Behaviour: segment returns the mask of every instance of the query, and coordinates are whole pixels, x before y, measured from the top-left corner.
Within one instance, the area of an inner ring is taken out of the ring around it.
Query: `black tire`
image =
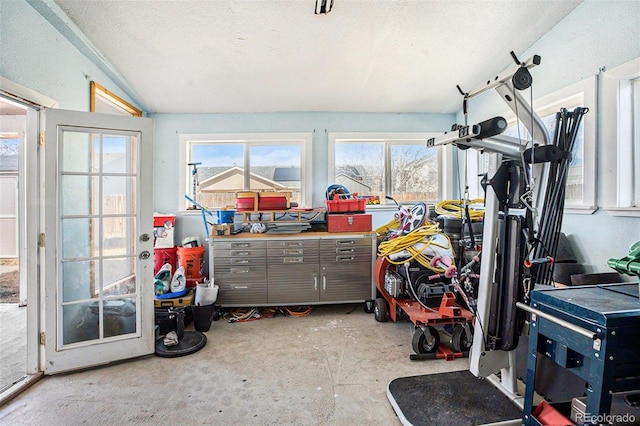
[[[374,316],[376,321],[381,322],[387,322],[388,318],[388,312],[387,303],[384,298],[377,298],[374,303]]]
[[[439,346],[440,341],[440,337],[438,332],[432,327],[428,325],[426,334],[419,326],[415,331],[412,340],[412,348],[417,354],[421,354],[432,353],[436,352]]]
[[[465,330],[463,326],[458,324],[454,328],[453,332],[451,336],[451,344],[453,352],[465,352],[469,351],[473,343],[473,338],[469,339]]]
[[[364,312],[370,314],[374,312],[374,301],[370,300],[369,301],[365,301],[364,308]]]

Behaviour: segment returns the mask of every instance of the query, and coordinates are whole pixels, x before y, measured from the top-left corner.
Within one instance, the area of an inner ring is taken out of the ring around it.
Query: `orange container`
[[[203,277],[204,256],[205,250],[205,246],[191,247],[185,247],[179,246],[177,249],[177,254],[178,264],[184,268],[185,272],[185,277],[187,280],[192,279],[198,279]]]
[[[171,266],[172,273],[176,270],[177,260],[177,250],[176,246],[171,248],[154,248],[154,275],[156,275],[160,269],[165,263],[169,263]]]

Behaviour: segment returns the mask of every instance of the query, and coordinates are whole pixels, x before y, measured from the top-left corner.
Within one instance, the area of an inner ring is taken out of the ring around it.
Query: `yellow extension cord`
[[[443,200],[435,205],[435,212],[441,215],[445,215],[460,218],[462,218],[464,213],[464,200]],[[470,207],[469,209],[469,213],[471,220],[481,219],[484,215],[484,210],[481,210]],[[468,200],[468,204],[484,204],[484,200],[479,198],[476,199]]]
[[[396,265],[405,263],[409,261],[415,260],[425,267],[437,273],[441,273],[446,272],[444,268],[431,265],[432,258],[423,254],[426,249],[432,245],[451,251],[451,243],[447,235],[442,232],[437,224],[429,224],[418,228],[406,235],[398,236],[394,238],[380,243],[378,247],[378,255],[386,257],[389,262]],[[412,256],[408,259],[403,259],[400,261],[394,261],[389,258],[390,255],[396,253],[405,250]],[[448,245],[446,246],[433,242],[432,237],[437,234],[441,234],[446,238]],[[419,250],[414,247],[418,243],[424,246]],[[454,262],[453,257],[450,261]]]

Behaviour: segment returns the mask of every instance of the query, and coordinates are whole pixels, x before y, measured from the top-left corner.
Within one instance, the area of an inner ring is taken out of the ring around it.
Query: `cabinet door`
[[[342,302],[368,300],[372,298],[372,266],[373,258],[371,238],[349,238],[345,239],[325,240],[321,241],[320,302]]]
[[[319,298],[320,279],[319,274],[319,242],[315,240],[274,240],[268,242],[267,249],[268,299],[269,304],[301,304],[317,302]]]

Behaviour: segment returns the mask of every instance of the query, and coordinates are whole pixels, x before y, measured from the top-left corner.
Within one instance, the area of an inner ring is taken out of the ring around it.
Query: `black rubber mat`
[[[392,381],[388,386],[388,397],[396,413],[404,425],[452,426],[473,426],[522,418],[522,414],[518,407],[488,381],[476,378],[468,370],[456,372],[398,378]]]
[[[197,352],[205,346],[207,341],[206,335],[197,331],[184,331],[184,336],[177,345],[171,346],[165,346],[162,339],[157,340],[155,354],[161,357],[171,358],[185,356]]]

